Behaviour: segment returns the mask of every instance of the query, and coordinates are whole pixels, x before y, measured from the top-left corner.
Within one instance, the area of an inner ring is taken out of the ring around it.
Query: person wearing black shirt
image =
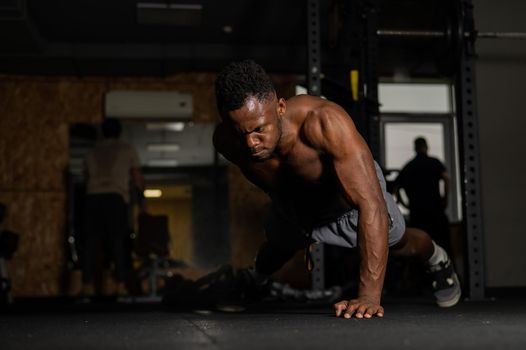
[[[405,165],[395,181],[395,187],[397,194],[399,189],[403,188],[409,201],[407,206],[410,211],[410,226],[420,228],[429,234],[433,240],[443,247],[449,252],[451,251],[448,219],[445,212],[448,200],[449,184],[449,176],[446,168],[441,161],[428,155],[428,148],[426,140],[422,137],[417,137],[414,142],[416,156]],[[444,191],[442,195],[440,192],[440,183],[442,180],[444,184]]]

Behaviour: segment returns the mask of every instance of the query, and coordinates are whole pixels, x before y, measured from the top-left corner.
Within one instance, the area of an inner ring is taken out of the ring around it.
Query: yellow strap
[[[350,80],[352,97],[353,101],[358,101],[359,97],[358,91],[359,77],[359,71],[357,70],[351,70],[350,73]]]

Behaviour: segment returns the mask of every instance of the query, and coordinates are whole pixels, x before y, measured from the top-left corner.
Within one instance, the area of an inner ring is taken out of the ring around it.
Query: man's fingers
[[[335,311],[336,313],[336,317],[340,317],[343,311],[347,309],[348,303],[347,301],[341,301],[335,304],[334,305]]]
[[[342,310],[343,312],[347,307],[346,305],[340,304],[335,304],[335,308],[336,316],[338,317],[342,314]]]
[[[370,318],[375,315],[378,315],[380,308],[374,307],[368,307],[365,313],[364,317],[366,318]]]
[[[364,303],[357,299],[351,299],[353,300],[346,301],[344,300],[334,304],[335,312],[337,317],[343,316],[344,318],[348,319],[353,317],[358,318],[371,318],[375,316],[382,317],[384,316],[384,311],[383,307],[377,304],[368,302]]]
[[[358,318],[363,318],[366,310],[367,308],[367,306],[362,304],[363,305],[359,305],[358,309],[357,307],[356,316]]]
[[[346,311],[345,312],[344,317],[347,318],[351,318],[354,314],[359,305],[360,304],[349,303],[349,304]]]
[[[384,315],[384,311],[383,307],[380,306],[376,314],[379,317],[383,317]]]

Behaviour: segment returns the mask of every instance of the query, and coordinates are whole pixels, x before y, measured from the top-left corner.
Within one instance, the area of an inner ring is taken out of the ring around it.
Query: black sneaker
[[[448,260],[429,267],[429,273],[431,274],[432,282],[432,286],[434,290],[437,305],[444,308],[454,306],[459,302],[461,295],[460,283],[452,265],[451,260]]]

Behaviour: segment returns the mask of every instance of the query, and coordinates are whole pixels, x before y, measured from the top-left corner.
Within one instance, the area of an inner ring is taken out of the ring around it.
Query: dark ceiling
[[[27,0],[26,8],[20,6],[21,0],[0,0],[0,50],[1,71],[8,72],[55,74],[65,73],[81,75],[100,74],[143,74],[163,75],[182,70],[214,70],[233,59],[251,57],[258,58],[275,70],[296,70],[304,65],[306,36],[305,7],[303,0],[261,0],[186,0],[177,2],[117,0]]]
[[[272,72],[304,73],[307,59],[306,36],[306,0],[69,0],[0,0],[0,74],[79,75],[144,75],[165,76],[179,71],[198,70],[216,70],[231,60],[252,57]],[[320,0],[321,28],[323,51],[322,60],[330,71],[330,65],[346,65],[351,47],[360,44],[344,34],[349,26],[354,0]],[[384,10],[380,12],[380,25],[408,28],[441,28],[443,0],[378,0]],[[401,65],[413,75],[434,75],[437,71],[433,61],[435,43],[406,42],[404,50],[397,41],[385,43],[380,62],[382,74],[392,74]]]

